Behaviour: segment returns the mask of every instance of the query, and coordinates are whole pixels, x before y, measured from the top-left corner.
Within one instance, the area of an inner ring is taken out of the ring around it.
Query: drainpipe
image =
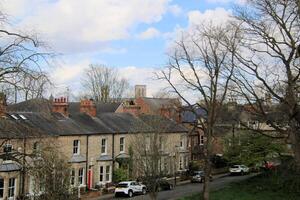
[[[87,135],[86,140],[86,168],[85,172],[86,186],[86,191],[88,188],[88,176],[89,168],[88,164],[89,166],[88,158],[89,144],[89,135]]]
[[[25,193],[25,172],[26,174],[25,167],[25,163],[26,147],[26,137],[23,137],[23,153],[22,166],[22,170],[19,183],[20,183],[20,187],[19,194],[24,195]]]
[[[114,152],[114,148],[115,144],[114,146],[115,140],[114,136],[115,136],[113,132],[112,134],[112,182],[114,179],[114,174],[115,160]]]

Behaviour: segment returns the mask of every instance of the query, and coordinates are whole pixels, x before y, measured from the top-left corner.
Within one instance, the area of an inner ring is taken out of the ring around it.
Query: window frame
[[[110,177],[111,166],[109,165],[108,164],[105,168],[105,180],[106,182],[110,182],[111,178],[110,180],[111,175]]]
[[[106,155],[107,153],[107,138],[101,138],[101,155]],[[104,146],[104,153],[103,150],[103,141],[105,141]]]
[[[70,184],[71,186],[75,186],[75,184],[76,172],[74,168],[72,168],[71,171],[70,180]]]
[[[80,140],[74,140],[73,141],[73,155],[79,155],[80,153]],[[77,145],[75,145],[75,142],[77,141]]]
[[[83,184],[84,186],[84,168],[79,168],[78,171],[78,185],[82,186]],[[80,173],[82,170],[82,174]]]
[[[8,199],[14,198],[15,197],[16,183],[16,178],[9,178],[8,189],[8,197],[7,195]],[[13,185],[11,185],[11,180],[14,180],[12,181]]]
[[[120,143],[119,147],[120,153],[124,153],[125,151],[125,138],[123,135],[121,138],[120,136],[119,143]],[[121,141],[123,138],[123,143],[121,143]],[[121,151],[121,149],[122,149],[122,150]]]
[[[102,164],[99,168],[99,182],[104,182],[104,167]],[[102,172],[101,170],[102,168]]]
[[[200,145],[204,145],[204,135],[200,135]]]

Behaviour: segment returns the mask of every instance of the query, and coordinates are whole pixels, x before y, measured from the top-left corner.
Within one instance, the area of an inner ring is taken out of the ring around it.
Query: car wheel
[[[144,187],[142,190],[142,194],[145,195],[146,193],[146,189]]]
[[[244,171],[241,171],[241,175],[244,175]]]
[[[128,197],[130,197],[130,199],[133,195],[133,192],[130,190],[128,193]]]

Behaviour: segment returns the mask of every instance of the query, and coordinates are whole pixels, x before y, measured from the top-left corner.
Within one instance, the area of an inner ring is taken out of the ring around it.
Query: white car
[[[123,181],[125,182],[120,182],[116,187],[115,192],[115,196],[124,195],[131,197],[135,194],[141,194],[145,195],[147,190],[146,191],[146,186],[142,184],[138,183],[134,181]]]
[[[239,174],[243,175],[247,173],[249,173],[249,168],[247,166],[243,165],[234,165],[230,167],[229,170],[231,174]]]

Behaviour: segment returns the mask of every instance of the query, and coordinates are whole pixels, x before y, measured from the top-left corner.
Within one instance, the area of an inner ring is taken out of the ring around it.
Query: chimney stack
[[[69,114],[68,110],[68,106],[69,106],[67,98],[63,97],[59,97],[61,98],[54,98],[53,102],[52,103],[52,112],[55,112],[63,114],[64,116],[68,116]]]
[[[146,85],[135,85],[135,98],[144,97],[146,97]]]
[[[5,116],[6,112],[7,103],[6,100],[6,96],[2,91],[0,94],[0,117],[1,117]]]
[[[85,113],[93,117],[97,116],[96,115],[96,106],[94,101],[92,100],[94,99],[83,99],[85,100],[81,100],[80,103],[80,111],[81,113]]]

